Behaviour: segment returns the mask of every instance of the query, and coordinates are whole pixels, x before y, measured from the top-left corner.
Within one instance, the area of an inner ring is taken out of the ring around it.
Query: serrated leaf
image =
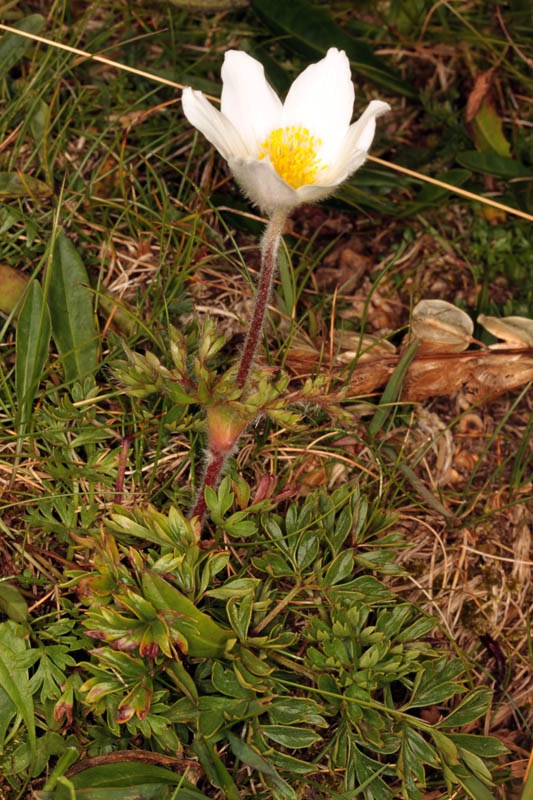
[[[397,78],[387,64],[374,54],[371,48],[364,42],[354,38],[346,31],[337,25],[327,8],[318,6],[304,0],[252,0],[252,7],[267,26],[291,40],[297,48],[308,54],[322,57],[330,46],[335,46],[345,51],[356,73],[362,74],[377,85],[384,87],[408,97],[416,97],[416,92],[405,82]]]
[[[75,247],[61,231],[55,240],[53,256],[50,267],[49,290],[48,300],[52,321],[53,336],[61,358],[67,382],[82,381],[94,373],[97,365],[98,337],[94,320],[92,295],[88,287],[88,276],[84,265]]]

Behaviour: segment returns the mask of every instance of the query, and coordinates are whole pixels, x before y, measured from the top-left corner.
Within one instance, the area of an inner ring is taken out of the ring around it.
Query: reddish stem
[[[205,488],[208,486],[214,488],[218,482],[227,455],[219,452],[212,454],[210,450],[209,455],[209,461],[203,477],[202,484],[197,496],[195,504],[190,515],[191,518],[197,516],[202,523],[207,511],[207,507],[205,499]]]
[[[257,292],[256,301],[253,312],[240,361],[236,381],[237,387],[244,388],[253,365],[263,328],[268,304],[272,290],[273,281],[277,266],[277,258],[281,234],[286,218],[286,213],[278,211],[273,214],[264,233],[261,246],[262,252],[262,263]]]
[[[261,245],[262,261],[255,306],[239,364],[236,380],[236,386],[244,390],[251,371],[263,329],[268,304],[272,290],[272,286],[277,266],[277,259],[281,235],[287,214],[281,211],[275,211],[270,219],[264,233]],[[240,435],[241,430],[235,437],[233,441],[227,443],[223,450],[213,448],[213,442],[208,440],[208,462],[196,500],[190,516],[196,516],[203,522],[207,509],[205,498],[205,487],[216,488],[226,461],[233,450]]]

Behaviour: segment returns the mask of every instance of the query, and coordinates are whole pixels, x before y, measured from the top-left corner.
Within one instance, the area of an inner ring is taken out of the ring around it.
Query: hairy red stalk
[[[261,271],[258,284],[256,300],[249,328],[237,371],[236,384],[238,388],[244,389],[249,377],[263,330],[267,308],[277,267],[280,240],[287,214],[282,211],[275,211],[269,221],[261,241]],[[217,486],[226,461],[233,451],[245,425],[239,425],[228,413],[224,421],[224,414],[217,418],[215,425],[209,423],[209,412],[208,414],[208,435],[207,464],[193,509],[190,516],[199,518],[203,522],[207,509],[205,498],[205,488]]]
[[[276,211],[272,216],[263,235],[261,246],[262,261],[255,306],[240,361],[235,384],[240,388],[244,388],[253,365],[259,342],[263,329],[267,307],[270,297],[278,260],[278,253],[281,235],[287,215],[281,211]]]

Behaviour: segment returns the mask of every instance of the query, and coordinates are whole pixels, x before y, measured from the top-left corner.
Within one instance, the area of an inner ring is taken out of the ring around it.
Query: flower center
[[[325,165],[321,165],[321,161],[317,153],[322,144],[322,140],[311,136],[309,130],[300,126],[289,126],[271,131],[270,135],[261,146],[262,152],[258,155],[259,159],[263,159],[268,155],[275,170],[292,188],[296,189],[301,186],[313,183],[319,170],[325,169]]]

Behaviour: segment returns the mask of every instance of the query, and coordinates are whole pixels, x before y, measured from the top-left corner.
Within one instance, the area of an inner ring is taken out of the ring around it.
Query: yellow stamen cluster
[[[275,170],[289,185],[295,189],[315,182],[318,171],[324,169],[326,165],[322,165],[317,153],[322,144],[322,140],[311,136],[309,130],[300,126],[289,126],[274,130],[261,146],[262,151],[259,155],[259,159],[263,159],[268,155]]]

